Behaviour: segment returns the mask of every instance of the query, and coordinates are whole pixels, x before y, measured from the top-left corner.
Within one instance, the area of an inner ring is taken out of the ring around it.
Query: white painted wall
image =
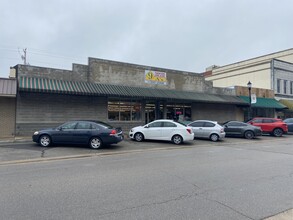
[[[287,50],[255,58],[239,62],[216,68],[212,70],[212,75],[205,78],[208,81],[212,81],[214,87],[219,87],[242,86],[247,86],[248,81],[251,81],[253,87],[267,89],[273,89],[274,82],[272,82],[271,69],[272,63],[272,59],[277,59],[288,62],[293,63],[293,48],[288,50]]]

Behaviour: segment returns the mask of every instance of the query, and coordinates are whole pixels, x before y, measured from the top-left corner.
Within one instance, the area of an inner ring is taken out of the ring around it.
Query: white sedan
[[[129,133],[129,137],[139,142],[145,140],[143,139],[156,140],[164,140],[171,141],[175,144],[180,144],[184,142],[185,141],[190,141],[194,139],[194,134],[192,128],[188,126],[178,123],[172,120],[162,119],[160,120],[156,120],[149,123],[143,126],[140,126],[132,128]]]

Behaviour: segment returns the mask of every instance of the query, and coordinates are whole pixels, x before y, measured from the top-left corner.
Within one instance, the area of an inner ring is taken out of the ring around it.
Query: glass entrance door
[[[146,103],[145,108],[145,122],[146,124],[152,121],[159,119],[163,119],[163,105],[158,102],[148,102],[150,103]]]

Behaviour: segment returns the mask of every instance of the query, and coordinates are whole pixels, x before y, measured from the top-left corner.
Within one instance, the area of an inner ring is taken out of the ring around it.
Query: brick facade
[[[23,92],[18,95],[17,106],[16,129],[16,135],[20,136],[24,136],[31,135],[34,131],[39,129],[44,128],[54,127],[69,120],[85,119],[100,120],[105,120],[107,117],[107,98],[105,97],[82,96],[66,95],[55,94],[35,93],[25,93]]]
[[[20,65],[15,66],[17,79],[22,76],[32,77],[36,77],[69,81],[80,81],[84,82],[131,86],[138,87],[166,89],[176,91],[189,91],[208,94],[225,95],[235,96],[235,90],[213,87],[211,82],[207,82],[201,74],[189,72],[132,64],[93,58],[89,58],[88,65],[73,64],[72,70],[64,70],[49,68]],[[142,98],[136,101],[141,102],[141,116],[140,121],[111,121],[108,117],[108,100],[113,99],[118,100],[122,97],[103,96],[69,95],[38,92],[28,92],[20,91],[17,96],[16,133],[17,136],[30,136],[34,131],[42,128],[55,127],[60,124],[69,120],[88,119],[100,120],[122,128],[126,134],[132,127],[145,124],[146,120],[144,111],[146,100]],[[221,121],[218,119],[241,119],[237,113],[239,109],[235,105],[219,104],[210,105],[201,103],[191,103],[191,101],[186,104],[193,107],[192,114],[192,120],[198,119],[205,116],[207,120],[212,115],[214,120]],[[145,70],[157,71],[166,73],[167,81],[166,85],[154,84],[145,83]],[[173,105],[177,103],[181,104],[187,101],[164,100],[160,100],[165,107],[168,103]],[[160,107],[155,99],[147,99],[148,103],[156,105],[156,114]],[[124,101],[133,101],[131,97],[124,97]],[[166,117],[166,109],[164,109],[164,117]],[[230,115],[223,117],[226,114]]]

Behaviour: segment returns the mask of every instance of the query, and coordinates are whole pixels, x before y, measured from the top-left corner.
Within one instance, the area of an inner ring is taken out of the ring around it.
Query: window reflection
[[[128,101],[116,100],[112,100],[108,102],[108,119],[112,121],[137,121],[141,120],[141,103],[140,103],[137,101]]]

